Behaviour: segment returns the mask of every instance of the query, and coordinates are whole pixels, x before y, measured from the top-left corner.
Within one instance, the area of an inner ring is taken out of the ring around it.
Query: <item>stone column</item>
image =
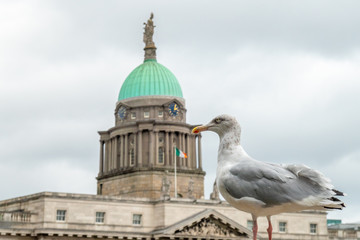
[[[117,140],[116,142],[117,138],[116,135],[113,139],[113,169],[116,169],[117,167],[117,144],[116,146]]]
[[[120,157],[119,153],[121,153],[121,148],[119,146],[119,142],[121,142],[120,136],[116,136],[116,169],[120,169],[121,168],[120,161]]]
[[[157,131],[153,132],[155,133],[155,145],[154,143],[155,147],[155,160],[154,165],[158,165],[158,148],[159,132]]]
[[[202,170],[202,157],[201,142],[201,137],[203,136],[199,135],[198,136],[198,168]]]
[[[111,140],[111,167],[110,167],[112,171],[114,169],[115,161],[115,140],[113,137]]]
[[[180,133],[181,150],[184,151],[185,151],[184,142],[184,133]]]
[[[107,143],[108,145],[108,171],[112,170],[111,169],[112,152],[111,149],[112,139],[109,139]]]
[[[154,147],[153,141],[154,143],[154,133],[151,129],[149,132],[149,166],[152,167],[154,166],[154,152],[153,152],[154,150],[153,145]]]
[[[121,142],[120,143],[120,167],[123,168],[124,166],[124,135],[120,135]]]
[[[117,142],[118,144],[118,138],[116,135],[114,138],[114,150],[113,148],[114,152],[114,168],[117,169],[119,168],[117,159],[118,151]]]
[[[99,169],[99,173],[102,174],[104,169],[103,170],[104,164],[104,141],[100,141],[100,154]]]
[[[104,172],[107,172],[107,144],[105,140],[104,143],[104,167],[103,168]]]
[[[182,151],[186,153],[187,153],[186,149],[185,134],[186,133],[182,133]],[[186,165],[187,159],[187,158],[183,158],[182,161],[183,164],[182,165],[184,168],[187,164]]]
[[[175,133],[173,132],[171,132],[170,135],[170,145],[169,143],[170,150],[170,154],[169,158],[170,160],[169,162],[172,167],[174,166],[174,142],[173,142],[175,137]]]
[[[177,147],[178,149],[183,151],[182,146],[182,133],[179,132],[178,137],[178,143]],[[183,158],[181,158],[177,157],[177,164],[180,168],[182,166]]]
[[[112,167],[112,139],[109,139],[108,144],[108,171],[110,171]]]
[[[188,158],[186,160],[186,167],[189,168],[190,168],[191,151],[190,144],[189,145],[190,135],[188,134],[186,134],[186,149],[188,156]]]
[[[128,134],[125,134],[124,147],[125,148],[124,151],[124,167],[128,167],[129,165],[128,150]]]
[[[137,166],[138,165],[137,160],[137,134],[136,132],[132,133],[134,134],[134,138],[133,136],[134,142],[134,159],[135,163],[134,161],[134,166]]]
[[[192,164],[194,169],[198,168],[197,167],[197,153],[196,142],[197,138],[196,135],[193,135],[192,138],[192,147],[193,151]]]
[[[137,161],[138,167],[142,167],[142,132],[140,129],[138,132],[138,137],[137,141],[138,139],[137,150]]]
[[[167,130],[165,133],[165,161],[164,165],[167,166],[169,165],[169,154],[170,156],[169,149],[170,145],[169,144],[169,133]]]

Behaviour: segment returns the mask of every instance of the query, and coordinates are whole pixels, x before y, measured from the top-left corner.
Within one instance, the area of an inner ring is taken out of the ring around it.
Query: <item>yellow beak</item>
[[[196,134],[201,132],[204,131],[208,130],[208,127],[206,126],[198,126],[194,128],[193,127],[192,133],[195,133]]]

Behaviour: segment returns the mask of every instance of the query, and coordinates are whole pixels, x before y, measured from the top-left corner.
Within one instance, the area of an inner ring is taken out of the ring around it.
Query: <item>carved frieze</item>
[[[207,218],[202,218],[200,221],[196,222],[191,225],[186,226],[179,230],[175,231],[175,235],[201,236],[225,237],[237,237],[242,235],[244,235],[240,233],[235,229],[231,228],[229,225],[222,223],[218,220],[211,216]]]

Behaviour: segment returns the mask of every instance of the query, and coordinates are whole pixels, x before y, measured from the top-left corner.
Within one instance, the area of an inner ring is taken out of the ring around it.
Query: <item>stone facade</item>
[[[161,169],[156,170],[152,169],[153,170],[135,171],[125,174],[104,179],[101,183],[101,194],[104,195],[118,196],[138,198],[165,199],[163,198],[175,197],[174,182],[174,171],[164,171]],[[203,194],[204,184],[204,175],[202,171],[199,171],[197,175],[192,171],[182,170],[184,171],[177,172],[177,191],[178,197],[183,197],[197,199],[204,198]]]

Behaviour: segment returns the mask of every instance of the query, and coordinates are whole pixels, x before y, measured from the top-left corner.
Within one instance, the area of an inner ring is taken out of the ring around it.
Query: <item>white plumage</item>
[[[252,214],[254,224],[253,231],[253,239],[256,239],[257,231],[257,218],[261,216],[266,216],[268,220],[269,224],[268,232],[269,240],[272,238],[272,228],[270,216],[284,212],[295,212],[308,209],[324,210],[333,209],[342,209],[346,205],[335,196],[345,196],[342,192],[335,190],[328,179],[323,174],[304,165],[283,165],[261,162],[250,157],[240,145],[240,135],[241,131],[240,126],[234,117],[227,115],[220,115],[206,125],[200,126],[193,129],[193,133],[198,133],[202,131],[211,131],[215,132],[219,135],[220,141],[218,155],[217,177],[216,182],[220,192],[225,199],[233,206],[238,209]]]

